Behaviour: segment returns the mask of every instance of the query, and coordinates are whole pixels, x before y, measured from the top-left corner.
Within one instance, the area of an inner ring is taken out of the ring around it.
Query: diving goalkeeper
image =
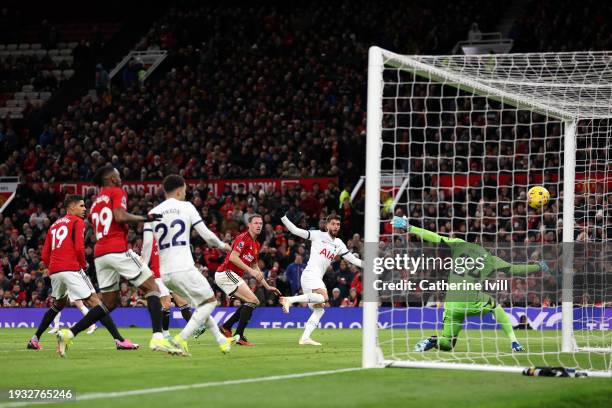
[[[423,352],[435,347],[443,351],[451,351],[456,343],[464,321],[467,316],[483,316],[492,312],[495,319],[511,342],[512,351],[518,352],[526,350],[518,341],[508,316],[503,309],[490,295],[480,292],[464,291],[459,295],[450,294],[444,304],[443,325],[442,337],[433,336],[416,343],[414,351]],[[482,267],[478,269],[474,269],[461,274],[451,273],[449,277],[449,283],[461,281],[474,283],[484,281],[495,272],[499,270],[507,271],[514,275],[523,275],[540,271],[549,272],[549,267],[543,260],[536,264],[511,264],[496,256],[491,255],[485,248],[476,244],[470,243],[458,238],[449,238],[424,229],[408,225],[406,218],[395,216],[391,222],[394,228],[403,229],[419,237],[424,241],[436,244],[444,244],[450,248],[453,260],[462,257],[475,259],[479,258],[483,260]],[[463,301],[449,301],[453,296]]]

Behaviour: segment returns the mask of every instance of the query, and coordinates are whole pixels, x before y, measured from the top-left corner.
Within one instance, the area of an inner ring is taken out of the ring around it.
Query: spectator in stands
[[[340,307],[342,303],[343,299],[341,296],[341,292],[339,288],[335,287],[332,291],[332,296],[329,300],[329,305],[332,307]]]
[[[301,288],[300,278],[303,271],[306,265],[303,261],[302,255],[300,253],[296,253],[293,263],[288,265],[285,271],[285,280],[289,283],[291,296],[298,294]]]

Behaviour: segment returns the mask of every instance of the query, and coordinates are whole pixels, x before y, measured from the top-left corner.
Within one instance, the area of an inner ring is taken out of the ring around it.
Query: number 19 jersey
[[[119,187],[103,187],[94,200],[90,212],[90,216],[95,234],[96,238],[96,243],[94,249],[94,256],[99,257],[111,253],[127,252],[128,248],[127,242],[128,228],[128,224],[120,224],[114,219],[113,210],[117,208],[122,208],[127,211],[127,194]]]
[[[194,269],[195,266],[190,247],[190,236],[192,227],[197,224],[203,221],[196,208],[189,201],[180,201],[173,198],[169,198],[151,210],[150,213],[160,214],[163,218],[159,221],[150,222],[157,245],[159,256],[159,269],[162,276],[169,273],[189,271]]]

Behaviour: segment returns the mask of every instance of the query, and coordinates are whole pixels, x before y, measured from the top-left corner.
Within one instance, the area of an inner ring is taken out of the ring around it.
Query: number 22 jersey
[[[127,238],[129,228],[127,224],[120,224],[114,219],[113,210],[117,208],[121,208],[127,211],[127,196],[121,187],[103,187],[94,200],[90,212],[90,216],[96,239],[96,243],[94,249],[94,256],[99,257],[111,253],[117,253],[128,251]]]

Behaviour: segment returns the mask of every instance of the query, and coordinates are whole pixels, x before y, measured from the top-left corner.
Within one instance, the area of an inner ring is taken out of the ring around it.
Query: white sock
[[[163,330],[162,333],[164,337],[166,337],[170,335],[170,332],[167,330]]]
[[[89,311],[89,309],[85,306],[83,305],[80,307],[79,308],[83,315],[86,315]]]
[[[296,303],[311,303],[318,304],[326,302],[324,296],[318,293],[307,293],[309,294],[304,294],[296,296],[286,297],[287,301],[291,304]]]
[[[305,329],[303,333],[301,338],[302,340],[309,339],[312,333],[317,327],[324,313],[325,312],[323,308],[313,308],[312,314],[308,320],[305,325]]]
[[[59,312],[54,319],[53,323],[53,327],[55,328],[59,328],[60,324],[61,312]]]
[[[220,331],[218,327],[217,323],[213,318],[213,317],[209,315],[205,322],[206,328],[211,332],[218,344],[225,344],[226,342],[226,338]]]
[[[193,313],[191,318],[182,331],[181,331],[180,335],[185,341],[193,334],[195,330],[202,326],[208,318],[216,306],[216,302],[210,302],[196,308],[195,312]]]
[[[152,336],[153,339],[156,340],[162,340],[164,338],[161,332],[154,332]]]

